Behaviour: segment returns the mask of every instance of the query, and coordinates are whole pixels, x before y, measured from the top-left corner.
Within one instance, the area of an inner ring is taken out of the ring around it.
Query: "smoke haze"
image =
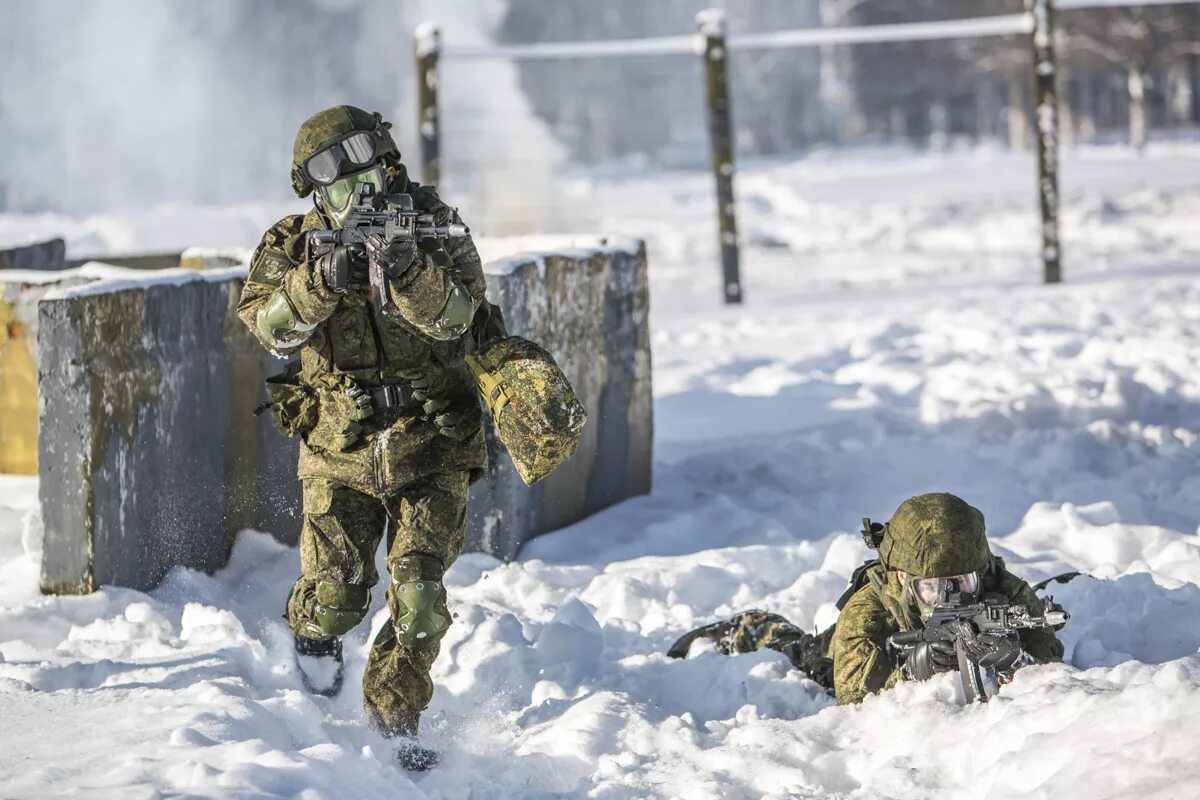
[[[77,0],[12,0],[0,4],[0,142],[0,206],[9,211],[60,211],[74,214],[145,207],[165,203],[202,204],[285,199],[291,195],[287,177],[292,140],[299,122],[322,107],[345,102],[379,111],[394,121],[402,149],[411,148],[411,31],[417,20],[415,4],[381,0]]]

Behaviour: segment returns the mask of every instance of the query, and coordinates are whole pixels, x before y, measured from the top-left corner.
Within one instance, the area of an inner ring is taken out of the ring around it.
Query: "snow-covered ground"
[[[515,564],[466,554],[447,576],[455,622],[435,668],[436,692],[422,734],[443,751],[442,767],[413,777],[390,765],[387,745],[362,725],[358,689],[369,631],[348,637],[348,688],[333,701],[306,695],[292,670],[288,632],[279,616],[299,558],[264,534],[242,534],[229,567],[214,576],[179,570],[151,594],[111,588],[82,598],[40,597],[35,590],[39,549],[34,480],[0,478],[0,797],[115,796],[536,798],[923,797],[1183,798],[1200,797],[1200,535],[1200,147],[1157,147],[1143,160],[1102,148],[1069,156],[1065,181],[1066,285],[1038,285],[1030,160],[992,153],[825,156],[744,170],[738,182],[748,304],[718,307],[708,180],[684,175],[588,182],[578,213],[601,207],[594,228],[650,236],[656,428],[655,491],[529,545]],[[1068,663],[1027,669],[989,705],[963,707],[950,676],[839,708],[774,652],[668,660],[662,652],[684,630],[740,609],[765,606],[813,629],[828,624],[848,573],[869,554],[854,531],[861,516],[883,519],[908,495],[939,490],[955,491],[986,512],[994,546],[1014,570],[1034,580],[1075,568],[1089,574],[1053,592],[1074,616],[1063,632]],[[135,219],[72,223],[89,247],[115,226],[129,235],[111,248],[189,244],[247,246],[231,229],[180,229],[144,239]],[[236,209],[208,211],[210,221],[258,218]],[[0,218],[0,232],[19,229],[22,219]],[[372,629],[387,620],[377,596]]]

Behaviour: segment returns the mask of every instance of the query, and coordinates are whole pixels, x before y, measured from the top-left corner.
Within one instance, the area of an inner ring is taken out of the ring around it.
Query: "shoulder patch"
[[[271,250],[264,250],[259,256],[254,271],[256,278],[266,282],[276,283],[280,281],[286,270],[292,266],[292,262],[281,253]]]
[[[290,215],[276,223],[264,233],[262,240],[251,259],[249,278],[257,282],[275,285],[279,284],[285,272],[296,262],[289,257],[287,250],[289,242],[296,236],[303,221],[303,215]]]

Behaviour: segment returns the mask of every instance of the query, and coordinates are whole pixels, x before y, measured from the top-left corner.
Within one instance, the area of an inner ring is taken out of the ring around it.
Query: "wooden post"
[[[743,296],[739,270],[739,257],[733,188],[734,166],[732,132],[732,116],[729,99],[727,69],[726,23],[723,12],[710,9],[697,14],[697,24],[703,37],[706,98],[712,169],[716,184],[720,252],[721,256],[724,298],[727,305],[742,302]]]
[[[440,122],[438,104],[438,69],[440,50],[440,30],[436,23],[427,22],[418,25],[414,32],[417,90],[420,181],[427,185],[437,185],[440,180]]]
[[[1055,26],[1055,13],[1053,0],[1026,0],[1026,8],[1032,16],[1033,28],[1031,37],[1034,86],[1034,125],[1037,143],[1038,181],[1042,234],[1042,256],[1045,284],[1059,283],[1062,279],[1059,227],[1059,200],[1058,105],[1056,79]]]

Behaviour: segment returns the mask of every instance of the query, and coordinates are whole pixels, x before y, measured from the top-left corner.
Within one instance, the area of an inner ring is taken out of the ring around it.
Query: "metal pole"
[[[414,32],[417,87],[419,153],[421,182],[428,185],[438,185],[440,178],[440,122],[438,106],[438,68],[441,45],[440,30],[436,23],[426,22],[417,26]]]
[[[1026,0],[1026,7],[1034,20],[1031,40],[1033,59],[1035,130],[1037,142],[1038,180],[1042,233],[1042,256],[1045,284],[1061,283],[1061,251],[1059,231],[1059,167],[1058,104],[1056,80],[1057,68],[1055,46],[1055,12],[1053,0]]]
[[[726,304],[741,303],[743,296],[739,270],[739,257],[733,188],[734,162],[733,158],[731,109],[729,99],[727,71],[726,21],[722,11],[710,9],[697,14],[697,24],[703,37],[706,97],[712,169],[716,184],[716,189],[724,297]]]

